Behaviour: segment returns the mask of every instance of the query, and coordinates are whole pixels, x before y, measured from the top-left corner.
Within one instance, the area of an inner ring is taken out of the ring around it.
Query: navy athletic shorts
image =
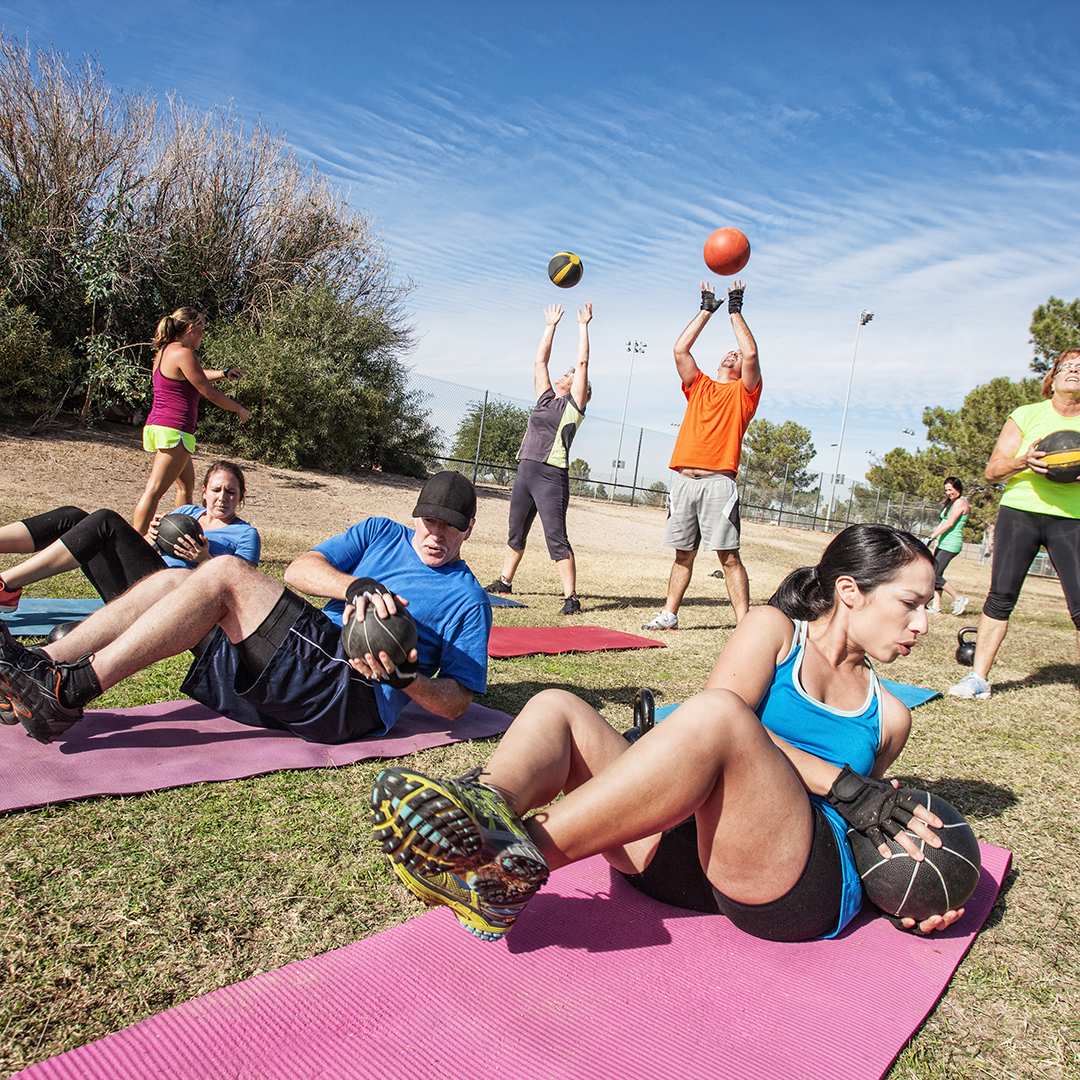
[[[219,626],[214,632],[207,646],[190,668],[181,689],[192,698],[235,721],[248,725],[289,731],[310,742],[336,744],[358,739],[382,727],[373,685],[349,665],[340,644],[340,628],[311,605],[287,589],[263,622],[250,636],[234,646]]]

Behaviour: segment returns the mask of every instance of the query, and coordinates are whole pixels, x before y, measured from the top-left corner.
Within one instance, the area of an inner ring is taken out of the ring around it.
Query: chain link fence
[[[755,468],[754,454],[745,448],[738,476],[742,519],[810,530],[836,531],[857,522],[882,522],[926,537],[939,522],[941,503],[827,473],[800,474],[798,487],[790,481],[789,470]],[[435,469],[449,467],[467,474],[475,482],[509,488],[517,467],[516,456],[534,400],[518,399],[440,379],[415,374],[410,377],[410,388],[422,396],[430,423],[438,429],[442,452],[428,463]],[[571,451],[571,493],[579,497],[661,507],[666,501],[671,475],[668,467],[676,435],[588,416],[576,435]],[[982,545],[965,545],[965,557],[983,558]]]

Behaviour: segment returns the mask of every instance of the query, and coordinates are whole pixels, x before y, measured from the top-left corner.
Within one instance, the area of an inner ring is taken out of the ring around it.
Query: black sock
[[[61,705],[71,709],[80,708],[102,694],[102,689],[91,665],[91,653],[72,664],[57,664],[61,671],[60,683],[57,696]]]

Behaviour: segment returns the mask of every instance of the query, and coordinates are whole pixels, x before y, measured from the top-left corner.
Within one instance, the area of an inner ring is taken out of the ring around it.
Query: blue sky
[[[420,337],[410,363],[419,372],[526,398],[545,304],[593,302],[593,413],[619,420],[626,388],[627,339],[649,343],[634,369],[626,421],[670,432],[683,412],[670,346],[697,309],[703,239],[718,225],[735,225],[753,242],[744,313],[759,342],[765,386],[758,417],[809,426],[820,454],[814,467],[831,472],[860,310],[876,312],[861,334],[840,471],[861,476],[868,454],[906,444],[926,405],[959,406],[968,389],[993,377],[1027,375],[1030,312],[1051,294],[1070,299],[1080,294],[1080,37],[1075,3],[747,3],[735,6],[688,3],[305,3],[2,3],[0,21],[6,33],[71,53],[96,52],[113,84],[176,93],[203,109],[231,102],[237,114],[279,128],[374,217],[401,276],[415,284],[409,307]],[[562,248],[582,255],[586,276],[574,290],[557,290],[544,275],[547,259]],[[704,369],[713,367],[733,340],[724,319],[713,320],[694,353]],[[570,363],[577,334],[572,312],[556,336],[555,364]]]

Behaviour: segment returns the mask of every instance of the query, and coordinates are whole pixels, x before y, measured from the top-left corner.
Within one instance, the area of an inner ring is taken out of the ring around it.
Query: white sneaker
[[[658,630],[673,630],[678,628],[678,619],[677,615],[671,613],[664,609],[655,617],[650,621],[642,625],[642,629],[655,631]]]
[[[926,611],[927,615],[937,615],[941,614],[940,608],[935,606],[930,605],[926,607]]]
[[[959,683],[951,687],[948,691],[949,696],[968,699],[979,699],[983,700],[991,698],[991,684],[972,670]]]
[[[969,601],[966,596],[961,596],[953,603],[951,614],[954,616],[962,615],[965,610]]]

